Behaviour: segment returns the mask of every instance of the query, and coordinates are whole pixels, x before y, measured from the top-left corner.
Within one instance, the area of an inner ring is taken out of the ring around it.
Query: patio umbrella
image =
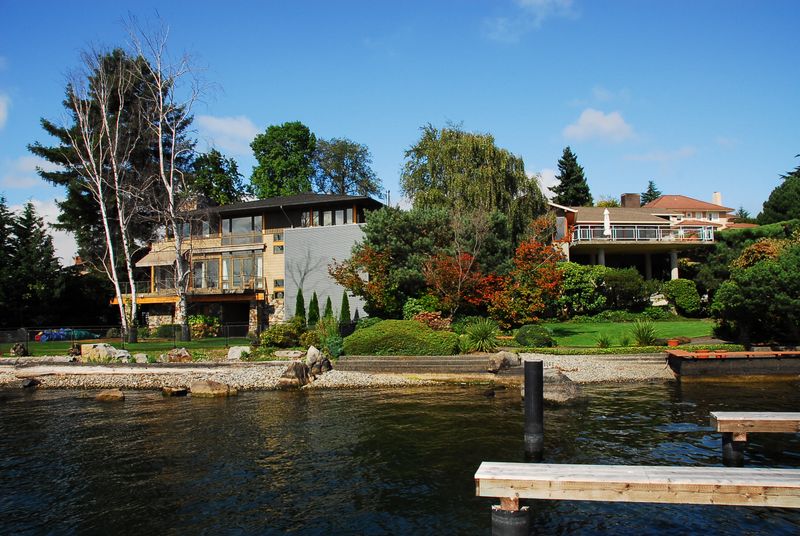
[[[603,225],[604,229],[603,230],[603,236],[609,239],[612,235],[611,227],[610,214],[608,208],[605,208],[603,214],[604,218]]]

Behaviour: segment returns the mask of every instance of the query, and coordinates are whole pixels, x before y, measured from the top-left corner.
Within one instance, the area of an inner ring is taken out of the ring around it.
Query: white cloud
[[[0,93],[0,129],[1,131],[4,127],[8,117],[8,111],[11,103],[10,99],[7,95]]]
[[[56,229],[52,226],[57,220],[60,210],[55,200],[45,201],[38,199],[30,199],[38,216],[42,218],[47,225],[49,232],[53,238],[54,247],[56,256],[60,258],[62,265],[67,266],[72,264],[73,259],[77,253],[77,245],[73,235],[69,232]],[[11,211],[18,213],[22,211],[24,205],[13,205],[9,207]]]
[[[2,167],[2,173],[0,176],[0,186],[11,189],[21,189],[30,188],[41,186],[43,182],[36,172],[37,167],[49,171],[57,171],[60,167],[37,156],[23,156],[11,161],[5,162]]]
[[[511,43],[517,42],[525,34],[540,27],[545,20],[550,18],[574,16],[573,0],[514,0],[517,7],[517,13],[511,17],[497,17],[485,19],[484,23],[485,35],[490,39],[502,42]]]
[[[214,146],[231,155],[249,155],[251,151],[249,144],[260,131],[247,116],[219,117],[207,115],[201,115],[196,118],[202,136],[206,138],[209,146]]]
[[[696,154],[696,148],[689,146],[685,146],[678,149],[670,151],[658,150],[642,154],[638,154],[626,155],[623,159],[631,161],[654,162],[667,162],[679,160],[691,157]]]
[[[634,137],[634,131],[632,126],[626,122],[620,113],[615,111],[607,114],[601,111],[590,108],[586,108],[576,122],[564,128],[563,134],[566,138],[576,140],[599,139],[614,142],[620,142]]]

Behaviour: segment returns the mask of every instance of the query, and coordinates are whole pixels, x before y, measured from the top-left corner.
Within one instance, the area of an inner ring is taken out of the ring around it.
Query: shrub
[[[111,327],[106,331],[105,338],[109,339],[120,338],[121,334],[120,329],[115,327]]]
[[[630,335],[628,334],[623,333],[620,337],[619,342],[619,346],[624,347],[626,347],[630,346],[631,340]]]
[[[643,318],[655,321],[661,321],[674,319],[678,318],[666,307],[647,306],[641,314]]]
[[[576,315],[591,315],[601,312],[606,304],[606,298],[602,291],[603,277],[607,269],[603,266],[586,266],[571,262],[559,263],[559,269],[562,273],[561,294],[558,299],[559,315],[570,318]]]
[[[451,332],[435,331],[413,320],[384,320],[372,326],[360,329],[344,339],[344,353],[348,355],[452,355],[456,353],[458,348],[458,336]]]
[[[674,305],[679,314],[690,317],[699,315],[701,311],[701,300],[694,281],[686,279],[674,279],[664,283],[663,288],[663,293],[671,304]]]
[[[441,312],[436,312],[424,312],[414,315],[412,319],[423,324],[432,329],[439,331],[450,330],[451,320],[448,318],[442,318]]]
[[[498,328],[496,323],[490,319],[482,318],[475,321],[466,328],[465,333],[469,343],[473,349],[482,352],[493,352],[497,346],[497,340]]]
[[[531,324],[520,327],[515,334],[515,340],[520,346],[527,347],[550,347],[555,345],[555,342],[549,330],[540,325],[535,324]]]
[[[177,324],[163,324],[157,327],[156,334],[157,338],[175,338],[176,333],[180,333],[181,326]]]
[[[151,329],[145,326],[141,326],[137,328],[137,335],[138,339],[143,339],[150,338],[152,334]]]
[[[609,335],[605,333],[600,333],[596,339],[598,348],[607,348],[611,346],[611,339]]]
[[[217,336],[220,328],[220,323],[217,317],[202,315],[193,315],[188,317],[188,323],[190,327],[191,335],[193,339],[200,339]]]
[[[460,335],[464,334],[467,327],[476,321],[483,319],[485,317],[479,316],[463,316],[452,322],[451,323],[451,330],[456,333]]]
[[[364,329],[373,326],[378,323],[383,321],[383,319],[376,317],[365,317],[357,320],[356,325],[356,330]]]
[[[297,346],[299,342],[299,338],[303,330],[300,319],[298,318],[287,323],[281,324],[276,324],[271,326],[261,334],[261,346],[285,348]]]
[[[309,330],[302,334],[299,338],[299,345],[304,348],[312,346],[319,348],[321,344],[318,334],[316,330]]]
[[[471,339],[465,334],[460,334],[458,340],[458,350],[460,354],[467,354],[475,351],[474,345]]]
[[[428,312],[434,312],[439,310],[438,298],[430,295],[426,295],[419,298],[409,298],[403,306],[403,317],[405,320],[409,320],[419,313]]]
[[[330,297],[331,296],[328,296],[325,305],[323,317],[326,318],[333,318],[334,316],[332,305],[332,301]]]
[[[320,318],[320,314],[318,298],[316,292],[313,292],[311,300],[310,299],[307,315],[307,326],[312,327],[317,323]]]
[[[298,288],[298,293],[296,297],[295,308],[295,312],[294,316],[302,321],[302,325],[306,325],[306,314],[305,303],[302,288]]]
[[[642,309],[647,302],[649,298],[644,280],[640,273],[634,268],[618,269],[607,268],[603,277],[604,281],[603,291],[609,308],[613,309],[633,311]]]
[[[339,322],[341,326],[350,325],[352,322],[351,316],[348,296],[346,291],[343,291],[339,315]]]
[[[637,346],[654,346],[657,338],[656,328],[652,321],[646,320],[638,320],[633,323],[631,330],[631,334],[636,342]]]

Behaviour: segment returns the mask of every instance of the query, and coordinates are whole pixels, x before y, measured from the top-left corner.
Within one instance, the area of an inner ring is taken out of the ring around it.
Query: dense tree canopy
[[[662,193],[657,187],[653,180],[649,180],[648,185],[645,191],[641,193],[641,205],[643,206],[648,203],[660,197]]]
[[[199,155],[192,164],[192,172],[189,182],[189,187],[193,192],[202,194],[220,205],[224,205],[241,201],[246,197],[248,190],[242,181],[242,176],[239,172],[236,162],[233,158],[227,158],[217,150],[212,148],[209,152]]]
[[[251,183],[254,194],[261,199],[278,196],[291,195],[307,192],[312,190],[311,178],[314,172],[313,160],[317,141],[315,135],[300,121],[269,126],[264,133],[257,135],[250,145],[258,163],[252,172]]]
[[[593,201],[587,181],[584,175],[584,168],[578,164],[576,156],[568,145],[564,149],[561,157],[558,162],[558,174],[555,178],[559,181],[557,185],[551,188],[554,195],[553,202],[564,206],[592,206]]]
[[[381,197],[381,182],[371,168],[372,157],[367,146],[345,138],[333,138],[329,140],[321,139],[317,141],[316,152],[314,158],[314,190],[319,193],[372,196]]]
[[[768,199],[764,202],[762,210],[757,219],[758,223],[762,225],[800,218],[800,165],[792,171],[782,176],[783,182],[772,191]]]

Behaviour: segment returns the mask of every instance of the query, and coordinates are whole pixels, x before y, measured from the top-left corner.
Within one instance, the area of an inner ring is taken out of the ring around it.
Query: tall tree
[[[340,309],[339,318],[339,322],[341,326],[349,325],[351,322],[351,316],[348,296],[346,291],[343,291],[342,299]]]
[[[648,203],[662,196],[662,192],[657,188],[655,182],[652,180],[648,180],[648,185],[645,191],[641,193],[641,207]]]
[[[304,299],[303,295],[302,288],[298,288],[298,291],[295,304],[295,309],[294,318],[298,318],[302,321],[302,325],[305,326],[306,324],[306,312]]]
[[[5,325],[11,322],[11,295],[14,284],[12,274],[12,267],[13,269],[11,242],[13,220],[13,216],[8,208],[5,197],[0,196],[0,325]]]
[[[268,127],[265,132],[256,136],[250,145],[258,163],[254,169],[250,180],[255,195],[261,199],[278,196],[291,195],[311,191],[311,178],[313,174],[313,159],[316,146],[316,137],[302,122],[296,121]]]
[[[800,218],[800,165],[792,171],[786,174],[782,175],[783,182],[772,191],[768,199],[764,202],[762,211],[757,218],[758,223],[762,225]]]
[[[318,298],[316,292],[313,292],[312,297],[310,300],[309,304],[307,321],[307,325],[311,327],[315,326],[318,322],[320,318],[320,314],[319,303]]]
[[[209,152],[198,155],[192,164],[192,172],[189,178],[189,189],[210,199],[220,205],[224,205],[242,201],[248,195],[248,187],[242,183],[242,176],[239,172],[236,161],[232,158],[227,158],[216,149],[212,148]]]
[[[381,190],[381,182],[371,168],[372,157],[367,146],[345,138],[333,138],[329,140],[319,139],[317,145],[314,162],[315,167],[314,184],[316,192],[334,194],[372,196],[380,196]]]
[[[332,301],[330,296],[328,296],[326,302],[323,315],[324,318],[333,318],[334,316],[332,305]]]
[[[587,181],[585,177],[583,167],[578,164],[576,156],[568,145],[564,149],[561,157],[558,162],[558,170],[559,172],[556,178],[560,183],[550,189],[555,195],[552,202],[566,206],[592,206],[593,201]]]

